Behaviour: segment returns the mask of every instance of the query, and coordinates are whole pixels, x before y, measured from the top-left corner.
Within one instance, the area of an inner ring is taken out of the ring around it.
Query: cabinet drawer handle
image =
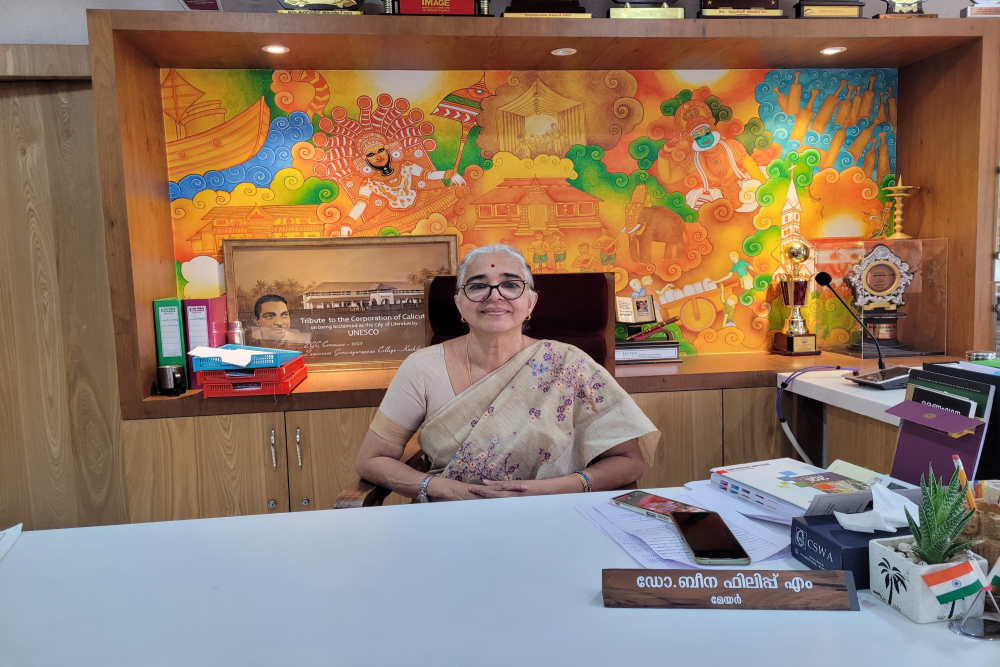
[[[276,462],[275,439],[275,429],[276,428],[272,427],[270,437],[270,445],[272,461],[272,470],[276,471],[277,467]]]
[[[301,470],[302,468],[302,460],[300,444],[300,435],[301,427],[297,427],[296,430],[295,445],[296,443],[297,457],[298,469]]]

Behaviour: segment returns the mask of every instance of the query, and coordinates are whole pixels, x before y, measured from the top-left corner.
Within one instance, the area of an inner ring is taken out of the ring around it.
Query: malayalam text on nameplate
[[[856,611],[860,610],[852,572],[839,570],[823,571],[716,570],[648,569],[606,569],[601,572],[604,607],[633,608],[798,610]]]

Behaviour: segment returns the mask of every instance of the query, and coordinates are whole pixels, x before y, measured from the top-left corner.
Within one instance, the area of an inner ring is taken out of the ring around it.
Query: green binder
[[[153,301],[156,334],[158,365],[162,366],[171,365],[186,367],[187,363],[186,356],[182,306],[182,300],[175,298],[166,298]]]

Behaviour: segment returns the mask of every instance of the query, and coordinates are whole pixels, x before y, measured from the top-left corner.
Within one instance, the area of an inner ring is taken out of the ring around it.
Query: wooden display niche
[[[650,21],[408,17],[364,16],[357,17],[88,10],[90,50],[122,415],[127,419],[377,405],[391,376],[384,372],[315,373],[293,396],[203,401],[196,392],[174,400],[151,397],[157,369],[151,301],[176,292],[164,136],[158,104],[160,68],[403,69],[731,69],[833,67],[887,67],[899,69],[897,171],[923,191],[908,204],[907,231],[922,238],[949,238],[948,353],[954,355],[992,345],[992,255],[996,205],[998,82],[1000,75],[1000,24],[985,20],[874,21],[870,20],[716,20]],[[622,370],[622,384],[631,391],[670,391],[771,385],[780,363],[765,354],[733,354],[691,358],[679,366]],[[275,42],[291,48],[287,55],[269,55],[260,49]],[[826,57],[818,52],[828,46],[847,46],[845,53]],[[555,57],[550,51],[568,46],[578,50],[573,57]],[[799,362],[786,360],[780,369],[793,369]]]

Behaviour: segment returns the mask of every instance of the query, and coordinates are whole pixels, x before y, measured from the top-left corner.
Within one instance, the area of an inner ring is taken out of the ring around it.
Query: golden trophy
[[[808,331],[801,309],[807,304],[812,276],[804,269],[804,265],[812,259],[814,252],[812,247],[803,240],[793,240],[782,248],[781,253],[784,259],[783,266],[789,267],[791,271],[780,277],[780,287],[785,304],[791,306],[792,310],[783,329],[774,335],[770,348],[773,353],[788,356],[818,355],[816,336]]]

